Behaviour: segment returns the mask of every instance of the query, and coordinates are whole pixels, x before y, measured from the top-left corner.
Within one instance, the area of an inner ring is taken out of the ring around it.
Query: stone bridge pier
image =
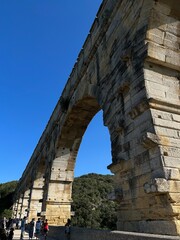
[[[25,211],[26,207],[29,220],[40,215],[48,218],[51,225],[64,225],[67,219],[71,217],[72,187],[76,158],[81,141],[88,125],[98,111],[103,111],[103,122],[108,129],[111,142],[112,163],[108,167],[114,175],[114,195],[119,207],[117,211],[117,230],[162,234],[176,235],[180,234],[180,97],[180,87],[179,72],[180,66],[179,47],[180,25],[179,19],[180,13],[180,7],[175,0],[104,0],[101,5],[93,24],[60,98],[18,184],[14,200],[14,210],[16,216],[21,208],[21,213]]]

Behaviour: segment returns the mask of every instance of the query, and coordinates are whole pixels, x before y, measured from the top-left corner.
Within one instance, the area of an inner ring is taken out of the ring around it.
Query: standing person
[[[44,234],[43,229],[44,225],[44,221],[43,219],[41,223],[41,227],[40,232],[42,236]]]
[[[13,219],[11,218],[10,217],[6,225],[7,234],[9,234],[10,229],[13,227]]]
[[[72,220],[68,219],[66,224],[65,225],[65,231],[66,239],[70,240],[68,239],[70,239],[71,227],[71,221]]]
[[[21,225],[22,219],[19,219],[18,221],[18,225],[17,229],[20,229],[21,227]]]
[[[8,236],[8,240],[12,240],[14,235],[14,228],[11,228]]]
[[[41,226],[41,223],[42,225],[40,218],[38,218],[38,222],[37,220],[35,228],[35,234],[37,240],[40,236]]]
[[[18,227],[19,220],[20,219],[16,218],[16,229],[20,229]]]
[[[10,230],[11,228],[15,229],[16,227],[16,219],[14,218],[13,217],[12,222]]]
[[[26,221],[26,217],[24,217],[21,222],[21,234],[20,239],[24,240],[22,239],[24,239],[25,227]]]
[[[29,226],[29,239],[32,239],[34,237],[35,227],[35,223],[36,225],[35,220],[35,218],[33,218],[30,223]]]
[[[47,234],[49,230],[48,220],[46,219],[43,225],[43,229],[44,239],[46,240],[47,236]]]

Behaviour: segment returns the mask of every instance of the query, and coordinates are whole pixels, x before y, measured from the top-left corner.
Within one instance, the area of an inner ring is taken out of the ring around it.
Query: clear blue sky
[[[81,48],[86,38],[102,0],[17,0],[13,1],[7,0],[0,1],[0,29],[1,33],[0,40],[0,125],[0,183],[19,179],[23,172],[46,125],[63,89]],[[107,128],[103,126],[102,113],[98,113],[91,122],[85,134],[79,151],[75,169],[75,176],[79,176],[84,174],[93,172],[105,174],[111,173],[106,168],[111,162],[110,137]]]

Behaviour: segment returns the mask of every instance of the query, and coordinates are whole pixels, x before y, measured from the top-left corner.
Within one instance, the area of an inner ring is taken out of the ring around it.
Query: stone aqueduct
[[[177,0],[104,0],[101,5],[93,24],[60,98],[20,180],[16,190],[13,208],[15,217],[24,217],[28,208],[28,218],[37,217],[37,214],[45,215],[51,225],[63,225],[71,215],[71,206],[72,198],[71,193],[76,156],[83,136],[91,120],[99,110],[103,110],[103,121],[109,132],[111,141],[112,163],[108,168],[114,173],[115,191],[115,196],[119,206],[117,214],[117,230],[134,231],[175,235],[180,234],[180,102],[179,47],[180,25],[179,21],[180,7]]]

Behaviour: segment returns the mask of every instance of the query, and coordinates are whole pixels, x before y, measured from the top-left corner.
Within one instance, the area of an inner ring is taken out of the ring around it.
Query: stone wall
[[[147,234],[140,233],[126,232],[117,231],[97,230],[81,228],[78,228],[72,227],[71,236],[71,240],[164,240],[180,240],[180,237],[163,235]],[[50,227],[49,236],[49,238],[53,240],[57,240],[61,239],[62,240],[66,240],[64,232],[64,227]]]

